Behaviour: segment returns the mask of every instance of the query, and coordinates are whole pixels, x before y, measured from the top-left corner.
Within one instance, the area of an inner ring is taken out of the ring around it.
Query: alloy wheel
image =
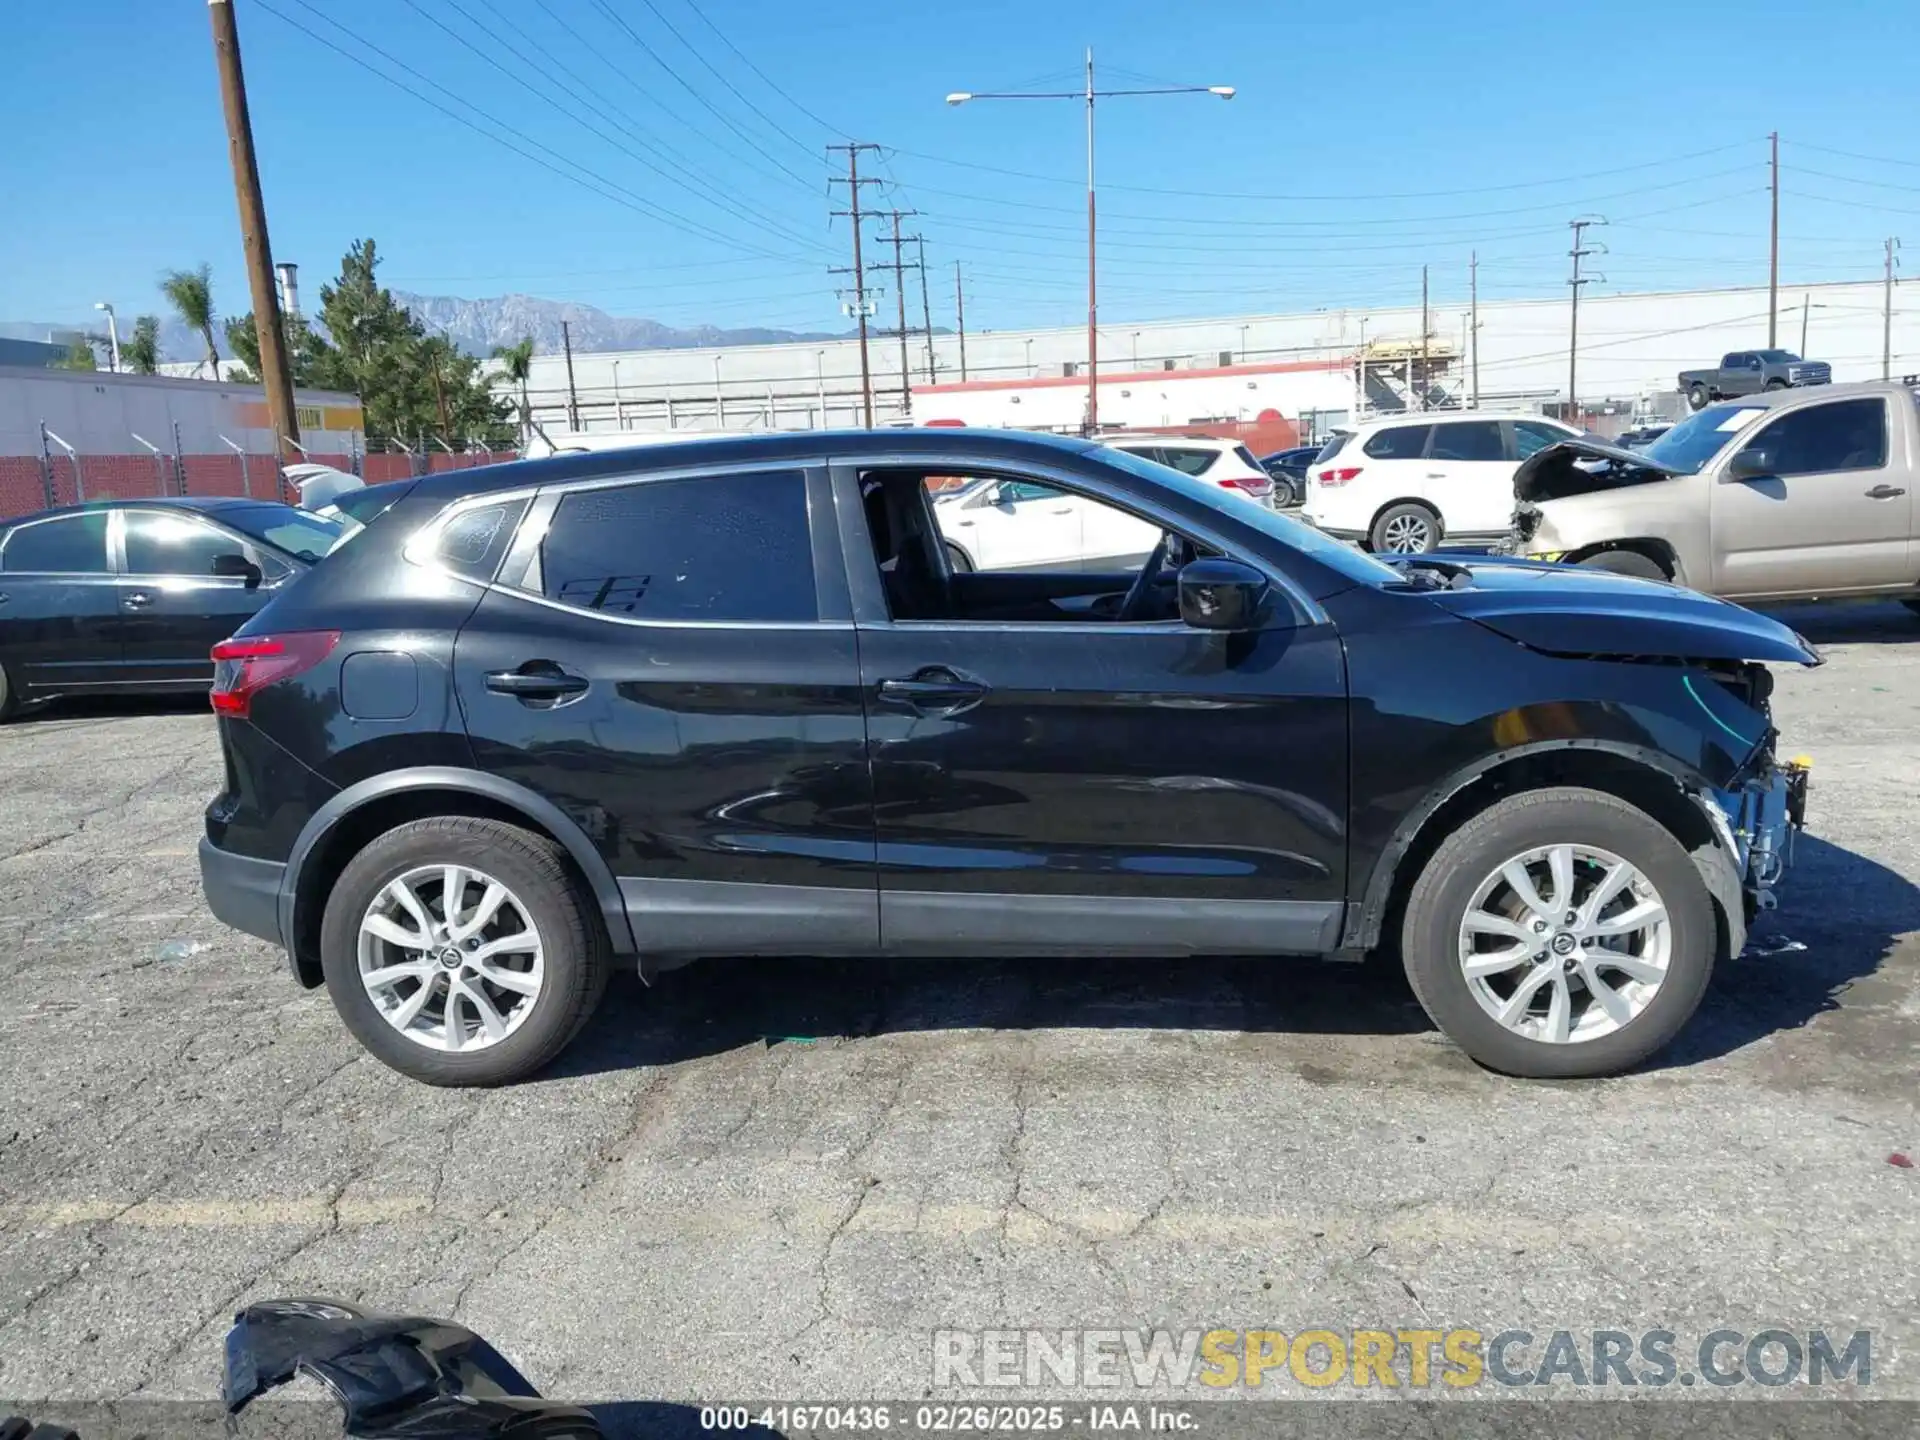
[[[1673,926],[1662,897],[1643,872],[1620,856],[1597,847],[1566,843],[1532,849],[1510,858],[1482,880],[1469,901],[1458,931],[1458,961],[1474,1001],[1504,1028],[1526,1038],[1556,1044],[1580,1043],[1616,1032],[1639,1016],[1653,1000],[1665,980],[1673,946]]]
[[[1391,517],[1383,529],[1383,547],[1388,553],[1403,554],[1423,553],[1431,548],[1432,534],[1430,524],[1418,515],[1405,513]]]
[[[383,1019],[410,1041],[435,1051],[468,1052],[489,1048],[510,1036],[525,1022],[540,997],[545,971],[543,942],[525,905],[509,888],[482,870],[453,863],[411,868],[381,888],[361,918],[356,946],[361,985]]]

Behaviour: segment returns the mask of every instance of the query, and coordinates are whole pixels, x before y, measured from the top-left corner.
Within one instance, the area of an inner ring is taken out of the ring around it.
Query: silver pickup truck
[[[1775,349],[1726,353],[1718,367],[1681,372],[1677,380],[1692,409],[1697,411],[1716,400],[1774,390],[1831,383],[1831,368],[1826,362],[1804,360],[1791,352]]]
[[[1578,437],[1542,450],[1517,467],[1513,532],[1501,549],[1529,558],[1571,563],[1681,584],[1739,601],[1883,596],[1900,599],[1920,614],[1920,395],[1903,383],[1875,382],[1773,392],[1708,406],[1636,451]]]

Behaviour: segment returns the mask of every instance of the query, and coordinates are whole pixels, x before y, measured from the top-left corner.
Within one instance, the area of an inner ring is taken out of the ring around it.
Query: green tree
[[[282,316],[293,385],[303,387],[316,386],[315,375],[324,365],[333,348],[300,316]],[[258,335],[253,312],[249,311],[245,316],[229,318],[224,327],[230,351],[244,368],[236,377],[247,383],[258,383],[262,368],[259,351]]]
[[[502,368],[490,373],[489,383],[508,385],[518,391],[520,443],[525,446],[529,438],[530,420],[529,386],[531,363],[534,353],[534,340],[529,336],[510,346],[495,346],[491,357],[501,363]]]
[[[83,338],[76,338],[70,345],[66,355],[53,363],[53,368],[76,371],[94,371],[98,369],[98,361],[90,342]]]
[[[195,270],[177,270],[165,272],[160,281],[161,292],[182,322],[200,334],[206,346],[205,366],[213,378],[218,378],[219,353],[215,341],[216,316],[211,291],[211,266],[204,263]]]
[[[137,317],[132,335],[122,348],[122,358],[132,373],[150,375],[157,373],[160,357],[159,333],[160,321],[157,316],[149,314]]]

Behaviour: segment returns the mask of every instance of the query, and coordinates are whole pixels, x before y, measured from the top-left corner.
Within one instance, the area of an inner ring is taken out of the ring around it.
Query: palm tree
[[[160,319],[153,315],[142,315],[137,318],[132,336],[122,348],[123,357],[132,373],[150,375],[155,374],[160,360],[159,333]]]
[[[160,281],[161,292],[182,322],[202,335],[206,348],[205,365],[218,380],[219,353],[214,338],[215,314],[211,292],[211,266],[204,262],[196,271],[175,270],[164,273]]]
[[[502,369],[490,375],[490,382],[504,382],[518,388],[520,417],[521,443],[523,451],[529,442],[530,414],[529,384],[531,364],[534,353],[534,340],[529,336],[510,346],[496,346],[492,351],[492,358],[502,363]]]

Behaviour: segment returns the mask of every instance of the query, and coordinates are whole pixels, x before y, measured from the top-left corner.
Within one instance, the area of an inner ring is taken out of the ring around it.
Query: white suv
[[[1244,444],[1230,439],[1160,435],[1116,435],[1100,437],[1102,443],[1213,483],[1272,508],[1273,480]]]
[[[1359,542],[1377,553],[1421,553],[1443,544],[1485,545],[1507,536],[1514,508],[1513,477],[1519,462],[1545,447],[1581,433],[1569,425],[1543,417],[1457,412],[1398,415],[1335,433],[1309,468],[1301,516],[1330,535]]]

